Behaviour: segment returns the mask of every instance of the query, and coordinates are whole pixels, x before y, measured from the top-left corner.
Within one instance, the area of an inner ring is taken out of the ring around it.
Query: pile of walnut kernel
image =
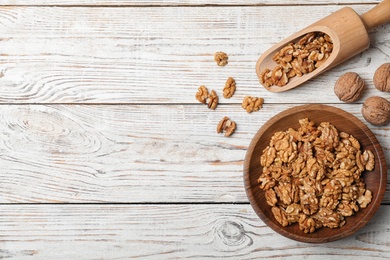
[[[329,122],[322,122],[317,126],[307,118],[299,120],[300,128],[297,130],[290,128],[286,131],[276,132],[272,137],[269,144],[264,150],[261,156],[260,161],[263,170],[258,182],[261,189],[265,191],[265,196],[275,218],[283,226],[287,226],[297,222],[302,232],[311,233],[322,227],[337,228],[344,225],[347,217],[352,215],[361,208],[365,208],[371,202],[372,194],[370,190],[366,189],[361,173],[366,170],[373,171],[375,162],[374,155],[369,149],[362,152],[358,140],[348,133],[340,132]]]
[[[311,32],[302,37],[297,43],[290,43],[284,47],[274,55],[273,59],[277,64],[277,66],[271,70],[267,68],[260,73],[260,83],[266,87],[269,87],[275,85],[281,87],[287,84],[290,78],[297,76],[302,76],[303,74],[307,74],[319,67],[328,59],[333,49],[333,43],[331,39],[328,35],[321,32]]]
[[[218,104],[219,100],[217,93],[213,89],[210,93],[208,90],[203,84],[198,89],[198,91],[194,97],[201,103],[206,105],[206,102],[209,109],[215,110]],[[264,102],[263,98],[247,96],[242,100],[242,108],[244,109],[249,113],[259,110],[262,106]],[[222,119],[221,119],[217,126],[217,133],[222,133],[224,132],[227,137],[233,134],[236,128],[236,123],[227,117],[226,116]],[[223,90],[223,98],[229,99],[233,96],[236,90],[236,83],[233,77],[228,77],[225,83]],[[223,52],[216,52],[214,55],[214,59],[218,66],[226,66],[228,63],[228,55]]]

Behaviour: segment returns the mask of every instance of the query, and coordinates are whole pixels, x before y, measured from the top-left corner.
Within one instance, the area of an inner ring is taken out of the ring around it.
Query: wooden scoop
[[[256,64],[256,72],[259,78],[261,73],[267,68],[271,70],[278,65],[272,60],[275,53],[290,42],[296,42],[302,37],[308,33],[313,32],[323,32],[330,36],[333,42],[333,50],[328,59],[320,66],[313,71],[300,77],[296,76],[289,79],[289,81],[286,85],[281,87],[277,86],[263,87],[272,92],[282,92],[294,88],[325,71],[356,55],[369,47],[370,39],[369,41],[368,31],[383,24],[390,22],[390,0],[385,0],[366,13],[360,16],[352,9],[348,7],[343,8],[339,11],[335,12],[311,25],[285,39],[274,46],[261,55]]]

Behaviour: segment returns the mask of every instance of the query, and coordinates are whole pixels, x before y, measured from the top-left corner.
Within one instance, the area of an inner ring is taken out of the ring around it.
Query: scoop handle
[[[375,28],[376,27],[387,23],[390,22],[390,0],[384,0],[376,6],[367,12],[362,15],[361,18],[365,26],[367,31],[369,31]]]

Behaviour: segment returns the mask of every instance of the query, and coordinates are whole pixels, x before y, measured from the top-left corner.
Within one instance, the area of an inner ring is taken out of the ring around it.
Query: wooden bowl
[[[257,214],[267,225],[280,234],[288,238],[302,242],[319,243],[334,241],[349,236],[364,226],[373,216],[379,207],[383,198],[386,189],[387,173],[385,158],[381,147],[374,135],[367,126],[354,116],[340,109],[334,107],[323,105],[304,105],[288,109],[280,113],[272,118],[261,127],[252,140],[247,152],[244,165],[244,182],[247,195],[250,202],[254,210]],[[313,233],[307,234],[300,230],[297,223],[284,227],[278,223],[271,212],[271,208],[266,202],[264,195],[264,191],[260,189],[257,180],[262,172],[262,167],[260,164],[260,157],[263,151],[268,145],[273,134],[278,131],[284,131],[291,127],[295,129],[299,128],[299,119],[308,118],[318,124],[322,122],[329,122],[334,125],[337,129],[353,135],[360,142],[362,151],[367,149],[371,150],[375,156],[375,167],[373,171],[369,172],[365,171],[362,175],[367,188],[373,193],[372,201],[365,209],[361,209],[354,215],[346,218],[346,224],[340,228],[332,229],[325,227],[317,230]]]

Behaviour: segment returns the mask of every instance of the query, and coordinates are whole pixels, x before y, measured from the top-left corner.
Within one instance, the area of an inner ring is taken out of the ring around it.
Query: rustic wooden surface
[[[390,62],[390,24],[370,31],[371,46],[368,50],[299,88],[280,94],[268,92],[259,85],[255,71],[255,63],[260,54],[273,44],[347,4],[362,14],[380,1],[359,0],[327,1],[323,0],[297,1],[225,0],[203,1],[57,0],[5,0],[0,2],[0,120],[0,258],[23,259],[44,259],[213,258],[251,259],[256,258],[296,259],[364,258],[369,259],[388,259],[390,255],[390,191],[386,193],[379,211],[368,225],[352,236],[337,242],[315,245],[296,242],[278,235],[264,224],[253,211],[245,194],[242,175],[244,157],[250,141],[260,126],[277,113],[299,104],[320,103],[332,105],[352,113],[368,125],[382,145],[388,164],[390,159],[390,125],[377,127],[367,124],[361,116],[360,109],[365,98],[377,94],[390,100],[390,93],[381,93],[373,87],[372,78],[375,69],[384,62]],[[333,84],[340,75],[348,71],[355,71],[365,79],[367,88],[362,99],[353,104],[343,104],[333,93]],[[218,92],[221,103],[214,112],[195,101],[194,95],[201,83]],[[265,100],[264,109],[248,115],[239,105],[245,95],[262,96]],[[216,124],[225,114],[237,122],[238,128],[233,136],[226,138],[216,133]],[[224,83],[229,75],[237,80],[237,93],[228,101],[221,94]],[[229,64],[225,67],[217,67],[212,56],[217,50],[229,53]]]

